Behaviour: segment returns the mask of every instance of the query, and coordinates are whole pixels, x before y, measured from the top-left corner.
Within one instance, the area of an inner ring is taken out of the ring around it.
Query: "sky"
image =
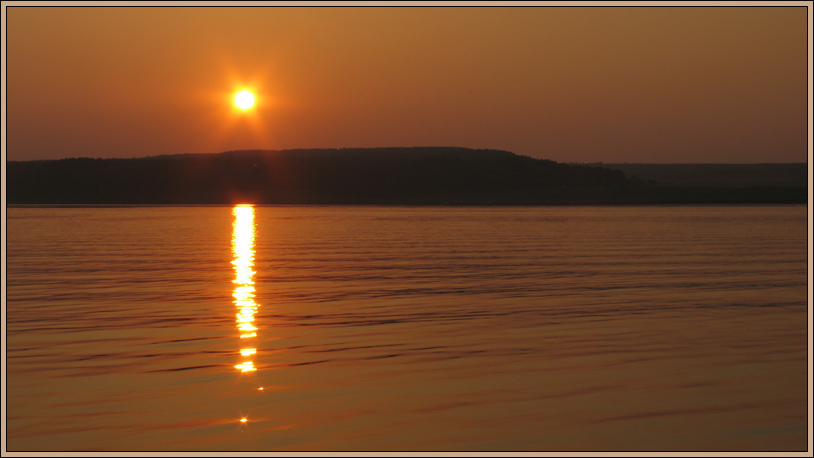
[[[272,7],[13,7],[6,8],[7,160],[26,160],[77,157],[133,157],[256,149],[445,146],[497,149],[560,162],[733,163],[808,161],[808,13],[805,7]],[[244,89],[254,92],[256,104],[245,112],[234,106],[234,94]]]

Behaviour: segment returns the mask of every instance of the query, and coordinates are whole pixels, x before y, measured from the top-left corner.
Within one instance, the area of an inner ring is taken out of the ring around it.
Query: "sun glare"
[[[237,93],[234,100],[236,106],[242,110],[246,110],[250,108],[254,105],[255,99],[253,94],[248,91],[244,90]]]

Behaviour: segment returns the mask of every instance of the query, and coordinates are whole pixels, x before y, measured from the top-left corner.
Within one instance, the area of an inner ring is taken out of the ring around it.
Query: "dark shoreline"
[[[358,207],[409,208],[512,208],[575,207],[720,207],[759,207],[806,206],[807,202],[792,202],[770,203],[760,203],[609,203],[553,204],[437,204],[416,205],[404,204],[247,204],[257,208],[268,207]],[[84,209],[137,208],[232,208],[241,204],[7,204],[5,208],[37,208],[62,209],[80,208]]]
[[[258,150],[120,159],[73,158],[60,160],[7,162],[7,201],[8,205],[107,206],[181,206],[196,205],[229,206],[242,203],[261,205],[466,206],[598,206],[659,205],[804,204],[808,202],[807,164],[651,164],[607,165],[568,164],[522,156],[505,151],[444,147],[420,147],[412,148],[326,149],[268,151]],[[641,173],[645,179],[631,173],[632,169]]]

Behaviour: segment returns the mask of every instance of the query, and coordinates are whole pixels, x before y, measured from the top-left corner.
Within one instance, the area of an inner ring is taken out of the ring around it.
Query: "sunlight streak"
[[[256,338],[258,329],[255,324],[255,315],[260,307],[255,301],[255,291],[253,277],[256,272],[253,270],[255,253],[254,244],[255,233],[254,214],[254,207],[245,205],[239,205],[233,208],[234,221],[233,226],[232,251],[234,259],[232,263],[235,271],[235,277],[233,281],[236,285],[233,291],[234,302],[237,309],[236,324],[241,339]],[[253,361],[245,361],[234,367],[242,372],[256,371]],[[239,353],[244,357],[256,354],[257,348],[242,348]]]

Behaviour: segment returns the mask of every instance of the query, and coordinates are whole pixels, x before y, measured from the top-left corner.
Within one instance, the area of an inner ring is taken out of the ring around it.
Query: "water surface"
[[[806,450],[807,420],[806,206],[680,206],[676,207],[524,207],[518,208],[258,207],[9,208],[7,222],[7,450],[293,450],[479,450],[483,451],[682,450]]]

